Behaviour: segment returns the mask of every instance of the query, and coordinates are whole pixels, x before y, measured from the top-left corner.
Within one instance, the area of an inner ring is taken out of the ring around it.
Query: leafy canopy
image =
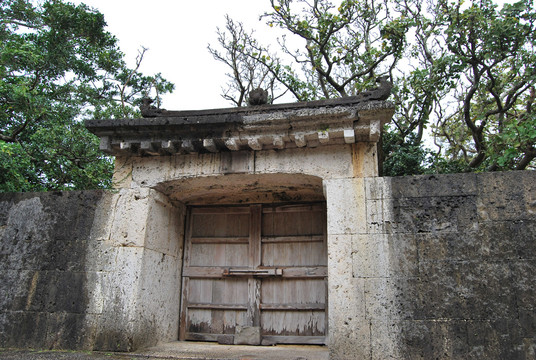
[[[139,115],[137,109],[142,97],[156,92],[157,101],[160,94],[172,91],[174,85],[164,80],[161,75],[145,76],[138,71],[146,49],[141,50],[134,69],[128,68],[114,36],[105,30],[106,23],[102,14],[82,4],[77,6],[60,0],[35,1],[23,0],[5,0],[0,3],[0,191],[29,191],[75,189],[106,188],[111,186],[112,160],[102,155],[98,150],[98,140],[84,128],[81,120],[91,118],[119,118]]]
[[[236,89],[244,89],[269,84],[275,100],[279,95],[273,89],[292,94],[297,101],[349,96],[372,86],[377,76],[388,75],[394,84],[392,100],[395,104],[396,112],[384,138],[384,173],[392,175],[427,172],[502,170],[535,168],[536,154],[536,122],[533,109],[536,81],[536,12],[532,0],[523,0],[499,7],[490,0],[424,0],[343,0],[335,4],[328,0],[270,0],[271,10],[261,16],[269,28],[279,28],[286,34],[278,40],[281,50],[275,53],[255,40],[254,33],[245,32],[240,23],[227,19],[227,32],[219,30],[218,47],[209,47],[216,59],[222,61],[227,53],[234,61],[229,84],[224,97],[239,106],[245,104],[245,96],[237,96]],[[241,28],[240,45],[233,47],[226,34]],[[297,49],[288,44],[299,43],[303,45]],[[263,83],[259,82],[255,74],[262,74]],[[425,144],[435,150],[425,150]]]

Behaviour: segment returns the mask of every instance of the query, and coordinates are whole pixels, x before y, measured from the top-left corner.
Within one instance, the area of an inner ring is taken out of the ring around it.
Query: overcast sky
[[[259,21],[259,16],[269,9],[269,0],[197,0],[193,1],[169,0],[70,0],[75,3],[84,3],[102,12],[108,24],[108,30],[118,38],[121,50],[125,53],[127,62],[133,66],[138,50],[143,46],[149,49],[145,55],[140,71],[146,75],[150,75],[161,72],[164,77],[175,84],[176,88],[173,94],[165,96],[162,107],[171,110],[192,110],[227,107],[233,106],[221,97],[221,88],[226,82],[227,67],[212,58],[207,49],[208,43],[217,44],[216,27],[224,28],[225,24],[224,15],[228,14],[235,20],[243,22],[246,28],[257,28],[256,33],[263,39],[276,38],[275,31],[269,28]]]

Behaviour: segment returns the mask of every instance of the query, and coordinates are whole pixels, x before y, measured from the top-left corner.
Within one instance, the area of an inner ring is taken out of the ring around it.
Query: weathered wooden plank
[[[310,267],[327,266],[327,260],[325,255],[323,242],[296,242],[292,243],[263,243],[262,248],[263,255],[262,262],[264,267],[276,267],[280,268],[289,267]]]
[[[212,207],[191,207],[191,214],[223,214],[221,213],[228,214],[250,214],[250,209],[246,206],[239,207],[225,206],[227,207],[219,206]]]
[[[283,273],[282,278],[318,278],[327,277],[327,266],[319,266],[317,267],[293,267],[283,268]]]
[[[326,342],[326,336],[280,336],[266,335],[263,336],[262,345],[283,344],[301,344],[320,345],[324,345]]]
[[[248,281],[248,300],[246,318],[246,326],[250,326],[259,327],[261,322],[260,303],[261,280],[257,279],[249,278]]]
[[[297,212],[276,212],[270,213],[265,213],[263,216],[263,224],[262,228],[264,237],[302,236],[307,235],[316,235],[323,234],[323,223],[325,220],[324,212],[307,212],[303,211]]]
[[[277,306],[284,304],[326,304],[325,292],[326,282],[324,279],[286,279],[278,280],[268,279],[263,282],[261,296],[263,305],[266,306],[270,305]]]
[[[248,258],[249,248],[248,244],[212,244],[200,243],[198,244],[191,244],[192,249],[192,253],[190,257],[190,266],[193,267],[215,267],[213,266],[226,267],[232,266],[241,267],[248,266]]]
[[[270,311],[262,311],[262,331],[263,335],[282,336],[325,336],[326,332],[326,312],[322,310],[272,310]]]
[[[191,239],[191,243],[196,244],[246,244],[250,241],[248,237],[223,237],[219,236],[221,237],[192,237]]]
[[[257,269],[261,264],[261,235],[262,213],[262,205],[251,205],[250,208],[251,213],[250,218],[250,254],[249,261],[250,269]],[[259,327],[261,322],[260,309],[260,298],[261,280],[253,278],[248,278],[248,308],[246,316],[246,322],[247,326]]]
[[[183,270],[183,276],[193,278],[221,278],[224,270],[228,267],[185,267]]]
[[[190,303],[185,306],[190,309],[204,309],[225,310],[235,310],[246,311],[247,309],[247,305],[245,304],[225,304],[205,303]]]
[[[317,203],[313,204],[309,204],[305,205],[303,204],[289,205],[267,206],[263,208],[263,213],[282,212],[323,212],[325,205],[322,203]]]
[[[283,236],[262,236],[262,243],[282,243],[305,242],[324,242],[324,234],[318,234],[314,235],[305,235]]]
[[[197,214],[193,215],[192,237],[196,238],[209,237],[249,237],[249,214],[233,213],[224,213],[212,214]]]
[[[204,303],[209,302],[213,299],[212,291],[214,280],[210,279],[197,279],[189,278],[188,297],[188,303]]]
[[[217,342],[218,341],[218,337],[222,335],[220,334],[203,333],[187,332],[185,335],[185,339],[183,340],[203,341]]]
[[[326,304],[322,303],[294,303],[282,304],[284,303],[276,304],[267,304],[261,303],[260,307],[262,311],[263,310],[279,310],[283,311],[285,310],[298,311],[317,310],[322,311],[326,309]]]
[[[261,229],[262,213],[262,209],[261,205],[251,205],[250,229],[249,233],[250,245],[250,260],[249,264],[250,268],[254,269],[261,265]]]
[[[182,285],[180,317],[179,326],[179,340],[185,340],[186,338],[187,326],[188,310],[187,306],[188,302],[188,298],[189,278],[185,275],[183,270],[183,278]],[[184,264],[183,269],[185,269],[189,266],[190,252],[191,248],[189,240],[191,236],[192,226],[192,220],[193,216],[189,210],[186,215],[185,243],[183,263]]]
[[[179,340],[186,340],[186,326],[187,322],[186,322],[188,314],[188,297],[189,277],[183,277],[182,286],[182,296],[181,307],[179,327]]]

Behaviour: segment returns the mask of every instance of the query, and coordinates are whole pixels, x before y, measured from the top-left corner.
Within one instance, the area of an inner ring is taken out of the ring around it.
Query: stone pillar
[[[176,339],[178,330],[183,231],[184,207],[170,202],[166,197],[154,190],[148,189],[124,189],[114,196],[108,207],[102,207],[101,222],[93,236],[87,263],[87,274],[93,287],[88,292],[89,302],[88,313],[95,338],[94,349],[109,350],[130,351],[143,346],[153,345],[160,341],[168,341]]]
[[[324,180],[324,192],[327,203],[328,251],[328,300],[329,328],[328,347],[331,359],[343,360],[358,359],[369,359],[371,350],[370,327],[365,313],[364,280],[353,278],[352,261],[352,245],[354,237],[366,232],[366,224],[364,182],[362,178],[341,178],[341,179]]]
[[[392,246],[383,226],[390,220],[389,202],[383,199],[389,196],[390,186],[381,178],[371,178],[350,177],[337,179],[324,180],[324,191],[327,203],[328,241],[328,297],[329,331],[328,346],[331,360],[369,359],[373,360],[398,359],[397,347],[399,314],[396,307],[396,289],[390,262]]]

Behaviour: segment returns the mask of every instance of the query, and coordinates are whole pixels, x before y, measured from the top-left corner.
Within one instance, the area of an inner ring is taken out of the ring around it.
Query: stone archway
[[[187,205],[189,209],[186,224],[183,270],[182,275],[180,340],[200,340],[253,345],[282,343],[325,344],[327,332],[327,250],[326,213],[321,178],[299,174],[228,175],[177,180],[158,185],[158,189],[174,200]]]
[[[231,174],[218,176],[196,177],[173,180],[158,184],[155,188],[168,196],[172,200],[179,201],[187,206],[196,205],[248,204],[253,203],[273,203],[306,202],[324,201],[321,177],[301,174],[286,174],[276,173],[274,174]]]

